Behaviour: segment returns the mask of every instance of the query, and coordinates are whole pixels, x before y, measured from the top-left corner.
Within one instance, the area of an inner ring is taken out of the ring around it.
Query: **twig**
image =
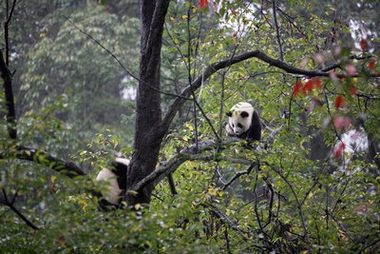
[[[380,239],[378,239],[365,246],[357,253],[364,253],[365,250],[375,245],[380,242]]]
[[[320,183],[318,181],[317,179],[314,183],[305,194],[304,197],[301,202],[301,205],[302,207],[307,198],[310,193],[314,188],[316,186]]]
[[[296,201],[297,205],[297,207],[301,221],[302,226],[304,231],[304,236],[307,242],[309,242],[309,235],[307,230],[306,223],[303,213],[301,204],[299,200],[296,192],[293,186],[288,180],[280,171],[270,164],[266,162],[264,162],[270,169],[280,176],[283,180],[289,187]]]
[[[276,0],[272,0],[273,9],[274,25],[275,23],[276,34],[279,50],[279,59],[282,61],[284,61],[284,56],[282,44],[280,34],[279,27],[277,19],[277,15],[276,8],[277,10],[276,4]]]
[[[230,186],[233,182],[241,176],[244,175],[249,175],[252,170],[254,166],[256,166],[255,162],[254,164],[253,162],[246,170],[240,171],[235,174],[222,188],[222,190],[224,190]]]
[[[174,181],[172,173],[171,175],[170,173],[167,177],[170,190],[173,196],[177,194],[178,194],[178,191],[177,193]]]
[[[240,228],[240,225],[235,221],[231,218],[229,217],[212,204],[206,204],[202,206],[204,206],[210,209],[217,217],[221,219],[221,221],[240,234],[244,240],[249,240],[249,238],[247,235],[251,234],[251,235],[256,231],[251,228],[248,228],[248,231],[246,232]]]
[[[36,230],[40,229],[36,226],[19,211],[14,205],[15,197],[10,202],[7,196],[6,192],[4,188],[2,188],[2,198],[0,199],[0,203],[8,207],[21,219],[30,227],[35,230]],[[16,194],[15,195],[16,197]]]
[[[85,35],[104,50],[114,59],[127,74],[137,81],[140,82],[149,87],[156,92],[169,96],[175,97],[177,98],[181,98],[185,100],[191,100],[190,98],[175,94],[163,91],[158,89],[146,82],[141,80],[128,69],[119,59],[112,51],[105,47],[101,42],[96,39],[90,34],[85,31],[76,25],[69,17],[65,16],[64,17],[67,21],[73,25],[73,27],[77,29],[77,30]]]
[[[226,248],[228,252],[228,253],[232,253],[230,248],[230,244],[228,232],[228,227],[229,226],[225,225],[225,229],[224,234],[226,244]]]
[[[273,215],[272,211],[274,198],[274,194],[275,194],[271,183],[267,180],[265,181],[270,191],[270,198],[268,210],[268,220],[266,224],[265,226],[264,224],[264,228],[271,223],[272,219],[272,213]]]
[[[191,87],[192,83],[191,64],[191,36],[190,25],[191,11],[192,5],[190,0],[189,3],[189,7],[187,11],[187,35],[188,39],[187,44],[187,62],[188,78],[188,82]],[[193,118],[194,124],[194,132],[196,148],[198,148],[198,132],[197,111],[197,103],[196,99],[195,92],[193,89],[191,95],[193,99],[193,110],[194,120]]]
[[[189,56],[191,52],[188,52],[188,56],[187,58],[185,57],[177,43],[175,43],[175,41],[169,30],[165,24],[165,29],[175,48],[181,57],[181,58],[185,59],[189,59],[187,63],[184,59],[184,62],[185,66],[188,72],[188,81],[190,88],[192,85],[191,64],[190,61]],[[186,97],[184,96],[178,96],[193,101],[194,105],[198,108],[208,124],[213,132],[216,138],[220,140],[220,138],[215,129],[211,121],[207,116],[203,109],[197,100],[194,92],[195,90],[194,88],[194,90],[191,94],[191,99],[190,97],[189,99],[190,95]],[[197,126],[196,115],[195,116],[194,125]],[[193,108],[194,112],[196,112],[196,108]],[[199,131],[195,130],[194,130],[195,134]],[[197,134],[196,136],[196,141],[197,139]],[[190,34],[189,37],[190,39]],[[190,47],[189,45],[188,48]],[[197,141],[196,144],[198,143]]]

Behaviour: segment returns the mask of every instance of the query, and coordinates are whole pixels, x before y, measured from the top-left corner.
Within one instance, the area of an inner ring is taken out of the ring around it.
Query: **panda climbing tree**
[[[101,209],[105,209],[106,210],[111,207],[118,207],[121,202],[121,196],[125,193],[126,187],[126,175],[122,173],[125,172],[131,160],[124,158],[116,158],[112,164],[112,170],[107,168],[103,168],[98,174],[96,178],[96,182],[100,184],[104,184],[101,193],[102,197],[99,201],[99,205]]]

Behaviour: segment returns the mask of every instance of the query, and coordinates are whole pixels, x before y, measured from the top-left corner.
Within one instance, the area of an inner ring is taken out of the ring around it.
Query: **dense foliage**
[[[82,1],[62,0],[58,1],[21,1],[16,4],[9,28],[9,41],[4,40],[0,48],[10,45],[10,59],[8,67],[12,71],[17,117],[17,140],[8,137],[7,107],[0,107],[0,223],[0,253],[118,253],[294,253],[301,252],[324,253],[338,252],[373,253],[380,248],[379,208],[380,202],[379,139],[380,100],[379,85],[379,16],[372,11],[380,6],[376,1],[349,1],[343,6],[335,1],[225,1],[171,1],[165,21],[161,66],[161,86],[162,108],[165,114],[178,94],[205,71],[210,64],[233,58],[246,52],[258,50],[278,62],[273,63],[254,57],[222,69],[206,79],[180,110],[161,146],[160,164],[178,158],[184,161],[173,174],[177,193],[173,196],[166,180],[160,182],[154,190],[151,204],[136,205],[133,210],[120,208],[106,213],[98,209],[93,180],[102,167],[111,167],[112,158],[119,153],[127,157],[132,154],[138,66],[140,30],[137,1]],[[264,125],[263,140],[251,144],[227,138],[224,132],[225,114],[234,104],[241,101],[249,101],[259,110]],[[53,170],[58,167],[40,152],[27,161],[17,155],[20,147],[32,147],[64,160],[77,162],[87,175],[70,178]],[[354,129],[368,137],[367,149],[350,154],[342,134]],[[279,62],[298,70],[314,70],[314,75],[286,71]],[[1,6],[0,13],[6,21],[12,1],[7,1],[8,8]],[[5,91],[0,90],[0,104],[6,105]],[[198,147],[198,151],[185,154],[183,148]]]

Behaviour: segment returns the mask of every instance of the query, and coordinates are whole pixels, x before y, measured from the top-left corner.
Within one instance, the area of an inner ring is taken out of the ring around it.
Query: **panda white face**
[[[240,135],[247,131],[250,127],[252,122],[252,117],[254,110],[254,109],[250,103],[244,102],[240,102],[233,106],[230,111],[227,114],[229,118],[229,126],[234,135]]]

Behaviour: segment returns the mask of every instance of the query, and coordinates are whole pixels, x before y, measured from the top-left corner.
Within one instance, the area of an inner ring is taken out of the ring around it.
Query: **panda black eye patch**
[[[242,111],[240,115],[241,115],[241,117],[245,118],[249,116],[249,115],[246,111]]]
[[[237,126],[237,127],[242,128],[243,127],[242,124],[238,123]]]

